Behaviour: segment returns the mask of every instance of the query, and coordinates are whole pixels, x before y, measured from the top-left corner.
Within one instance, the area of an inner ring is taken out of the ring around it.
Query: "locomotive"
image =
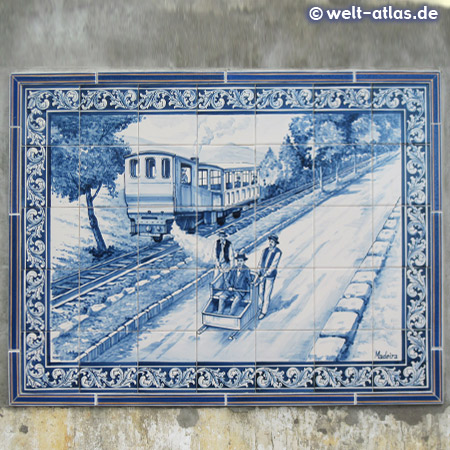
[[[202,163],[196,158],[186,158],[170,152],[152,150],[129,155],[125,159],[125,199],[127,207],[127,213],[131,223],[131,234],[150,235],[156,242],[160,242],[165,234],[169,234],[174,220],[182,230],[192,232],[200,223],[211,224],[216,222],[220,225],[224,224],[228,215],[232,214],[235,218],[239,217],[243,208],[253,203],[259,198],[260,192],[258,180],[258,170],[252,165],[220,165]]]

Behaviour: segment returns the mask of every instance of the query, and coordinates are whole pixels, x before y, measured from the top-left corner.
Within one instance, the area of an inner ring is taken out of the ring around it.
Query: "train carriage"
[[[144,151],[137,154],[131,154],[125,158],[125,199],[127,206],[127,213],[131,223],[131,233],[152,236],[155,241],[160,241],[164,235],[169,233],[174,220],[183,230],[192,231],[201,223],[211,224],[216,222],[220,225],[225,223],[227,215],[232,214],[237,218],[245,207],[259,198],[258,174],[254,166],[244,165],[230,165],[226,166],[201,163],[195,158],[187,158],[164,151]]]

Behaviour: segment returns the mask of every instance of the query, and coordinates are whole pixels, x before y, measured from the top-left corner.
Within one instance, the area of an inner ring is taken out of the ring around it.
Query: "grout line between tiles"
[[[443,348],[441,347],[431,347],[431,351],[438,351],[442,352],[443,350]]]
[[[356,71],[354,71],[356,70],[352,71],[353,79],[354,84],[356,81]]]
[[[224,82],[225,84],[228,83],[227,75],[228,77],[227,72],[227,71],[224,71]]]
[[[10,125],[10,127],[8,128],[13,129],[19,129],[22,127],[19,125]]]
[[[228,404],[228,394],[224,394],[224,406],[227,406]]]
[[[95,72],[95,84],[98,84],[98,72]]]
[[[20,216],[20,213],[9,213],[9,216]]]
[[[357,394],[355,391],[354,396],[354,405],[357,405],[358,401],[357,403]]]
[[[98,395],[96,392],[94,395],[94,406],[98,406]]]
[[[20,353],[20,350],[18,349],[10,349],[8,352],[9,354],[14,353]]]

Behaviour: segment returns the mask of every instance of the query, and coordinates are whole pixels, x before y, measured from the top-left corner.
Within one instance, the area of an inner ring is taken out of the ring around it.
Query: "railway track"
[[[60,278],[52,282],[52,296],[51,303],[53,309],[58,308],[80,296],[87,296],[92,290],[104,288],[110,283],[133,272],[139,267],[145,264],[147,268],[152,268],[161,258],[174,255],[177,251],[183,253],[180,247],[171,237],[158,244],[147,245],[137,252],[129,252],[110,259]],[[211,226],[205,225],[199,226],[197,233],[201,236],[207,238],[215,234],[218,229],[226,230],[230,235],[248,226],[257,219],[267,215],[275,209],[286,205],[295,200],[294,195],[302,193],[312,188],[312,184],[281,195],[258,204],[258,209],[255,210],[254,206],[246,209],[239,218],[228,224],[221,226],[215,225]]]
[[[95,290],[106,290],[112,282],[127,276],[131,276],[140,267],[144,265],[148,268],[161,268],[159,261],[164,258],[171,256],[174,261],[183,260],[185,256],[181,247],[171,237],[157,244],[151,244],[139,249],[139,252],[128,252],[53,281],[51,286],[52,296],[51,303],[52,309],[57,309],[81,296],[85,297]],[[256,209],[254,205],[245,209],[240,217],[223,226],[213,225],[199,225],[196,232],[201,236],[207,238],[215,234],[218,229],[225,230],[231,235],[248,226],[276,210],[288,205],[297,200],[299,196],[307,194],[313,190],[313,182],[308,184],[292,189],[272,198],[259,202]],[[349,173],[354,169],[350,168],[341,172],[341,176]],[[328,182],[335,177],[329,176],[323,182]]]

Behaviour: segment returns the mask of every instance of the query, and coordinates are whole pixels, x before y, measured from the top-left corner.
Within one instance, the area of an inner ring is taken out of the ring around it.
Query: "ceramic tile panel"
[[[70,85],[61,82],[60,75],[13,75],[11,84],[10,263],[10,394],[12,404],[38,404],[43,396],[51,397],[51,405],[87,404],[92,405],[287,404],[430,403],[442,403],[437,352],[442,351],[440,130],[438,73],[348,72],[216,72],[70,75]]]

